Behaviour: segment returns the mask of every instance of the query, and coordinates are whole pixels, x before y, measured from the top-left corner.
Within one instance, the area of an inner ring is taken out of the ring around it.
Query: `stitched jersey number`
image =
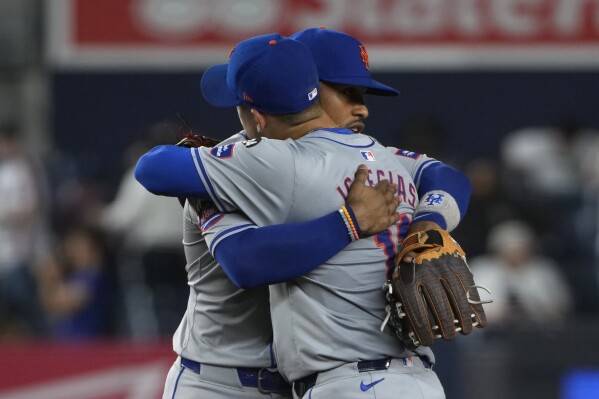
[[[395,258],[397,255],[397,251],[405,236],[409,227],[410,221],[410,216],[407,214],[401,214],[398,223],[390,228],[375,235],[375,244],[382,249],[387,259],[385,263],[388,276],[389,278],[394,268]]]

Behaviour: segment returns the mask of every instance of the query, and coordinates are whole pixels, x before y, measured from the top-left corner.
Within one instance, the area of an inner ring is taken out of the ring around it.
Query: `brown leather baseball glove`
[[[400,340],[411,350],[421,345],[430,346],[438,339],[453,340],[458,332],[464,335],[468,334],[476,327],[481,328],[486,326],[486,318],[482,304],[492,301],[481,301],[477,288],[488,289],[476,285],[471,271],[466,262],[465,252],[446,230],[434,229],[414,233],[405,238],[396,261],[396,267],[385,287],[389,323]],[[412,262],[406,263],[401,261],[409,253],[415,254]]]
[[[216,139],[211,137],[196,134],[192,132],[188,132],[176,145],[190,148],[195,147],[199,147],[203,146],[208,147],[213,147],[217,145],[221,140]]]

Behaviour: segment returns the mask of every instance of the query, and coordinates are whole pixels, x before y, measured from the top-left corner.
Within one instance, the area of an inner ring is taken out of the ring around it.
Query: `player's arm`
[[[202,199],[210,199],[210,195],[196,171],[196,166],[192,154],[191,149],[174,145],[161,145],[155,147],[145,154],[138,160],[135,171],[135,178],[149,191],[153,194],[176,197],[194,197]]]
[[[197,172],[197,163],[194,159],[190,146],[180,145],[161,145],[153,148],[139,159],[135,171],[135,178],[149,191],[154,194],[177,197],[186,197],[187,195],[178,195],[177,192],[188,192],[190,196],[202,199],[209,199],[209,194]],[[243,130],[220,142],[219,145],[232,144],[248,138]]]
[[[406,237],[416,232],[439,229],[451,231],[458,225],[466,213],[471,192],[470,182],[462,172],[428,156],[400,149],[392,149],[410,173],[416,185],[420,201],[414,213],[414,217],[407,232]],[[405,255],[402,261],[408,263],[412,261],[415,254],[410,252]]]
[[[232,282],[242,288],[249,288],[267,284],[274,284],[294,279],[311,271],[328,260],[357,238],[348,230],[347,219],[340,211],[334,211],[322,217],[307,222],[248,228],[247,223],[243,231],[230,235],[230,228],[221,233],[226,238],[207,237],[212,253]],[[374,188],[366,187],[367,169],[364,164],[357,170],[346,200],[346,208],[357,231],[358,236],[363,237],[378,233],[396,222],[399,217],[397,210],[400,199],[397,195],[397,186],[383,181]]]
[[[441,162],[437,162],[427,167],[423,170],[417,183],[417,190],[419,195],[420,201],[415,211],[412,223],[424,221],[434,222],[442,228],[448,231],[454,230],[466,214],[471,193],[471,185],[467,177],[460,171]]]
[[[466,213],[471,193],[471,186],[467,177],[460,171],[433,158],[412,152],[388,147],[393,150],[412,177],[416,186],[420,201],[415,210],[410,231],[433,228],[440,228],[451,232],[458,225]]]
[[[291,143],[275,140],[262,139],[222,145],[211,148],[207,147],[189,148],[167,145],[158,146],[142,156],[136,166],[136,178],[149,191],[155,194],[177,197],[192,197],[211,200],[220,212],[227,213],[241,210],[259,225],[271,221],[285,221],[293,200],[295,180],[295,166]]]
[[[250,288],[262,285],[279,283],[297,278],[309,272],[329,259],[348,245],[351,241],[348,231],[338,211],[334,212],[309,222],[274,225],[248,229],[222,239],[213,251],[213,255],[227,275],[233,284],[241,288]]]

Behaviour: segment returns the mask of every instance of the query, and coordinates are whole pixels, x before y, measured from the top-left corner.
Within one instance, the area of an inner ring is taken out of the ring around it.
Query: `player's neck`
[[[293,139],[298,139],[316,130],[339,127],[327,114],[324,114],[320,117],[312,120],[300,125],[296,126],[298,128],[297,135]]]
[[[305,122],[294,125],[285,124],[276,118],[269,118],[268,120],[267,129],[260,133],[265,137],[276,139],[285,139],[289,138],[295,140],[300,138],[313,131],[321,129],[339,127],[327,114],[324,113],[318,117]]]

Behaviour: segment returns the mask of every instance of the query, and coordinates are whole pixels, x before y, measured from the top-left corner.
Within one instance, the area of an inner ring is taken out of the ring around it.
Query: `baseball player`
[[[291,398],[290,387],[277,371],[272,349],[272,328],[270,320],[268,286],[244,290],[233,285],[211,255],[202,234],[203,227],[209,231],[213,228],[218,231],[226,231],[231,226],[244,228],[249,222],[243,216],[244,223],[239,222],[241,214],[219,214],[210,202],[204,202],[199,212],[187,201],[184,207],[184,245],[190,289],[189,303],[185,314],[173,338],[174,350],[179,356],[171,368],[167,377],[163,398],[188,398],[197,397],[254,399],[268,397]],[[346,205],[361,215],[360,222],[369,227],[375,232],[385,228],[398,219],[395,211],[399,201],[395,195],[396,185],[382,184],[375,190],[364,186],[367,174],[364,169],[358,169],[354,179],[361,184],[352,184]],[[308,245],[337,236],[348,243],[345,225],[335,212],[312,221],[281,226],[269,226],[255,230],[260,234],[254,238],[265,240],[275,237],[269,248],[277,251],[277,241],[283,236]],[[329,255],[316,254],[310,262],[323,263]],[[315,230],[319,233],[309,235],[304,232]]]
[[[187,398],[203,396],[214,398],[238,398],[291,397],[290,386],[276,371],[272,348],[272,331],[268,301],[268,287],[241,290],[232,284],[212,256],[202,235],[203,231],[224,232],[225,236],[246,229],[251,222],[238,213],[218,214],[210,202],[204,202],[199,212],[187,201],[184,208],[184,244],[190,293],[187,310],[173,338],[174,351],[179,355],[167,377],[163,398]],[[302,260],[303,264],[313,269],[349,243],[344,222],[337,212],[333,213],[306,223],[299,223],[253,229],[255,242],[270,242],[269,249],[280,253],[287,248],[277,250],[277,245],[284,236],[288,240],[314,249],[313,255]],[[365,187],[367,172],[359,168],[355,177],[356,184],[352,184],[346,203],[349,209],[353,209],[364,234],[379,232],[398,220],[397,208],[396,185],[382,184],[377,187],[378,191]],[[240,113],[240,119],[245,129],[220,145],[255,137],[255,130]]]
[[[364,121],[368,116],[368,109],[364,102],[363,95],[368,94],[388,96],[398,95],[398,91],[372,79],[368,71],[368,57],[365,47],[356,39],[342,32],[321,28],[308,29],[297,33],[291,37],[304,43],[310,50],[316,63],[319,74],[322,106],[337,124],[360,133],[364,128]],[[427,156],[389,147],[397,154],[416,184],[419,197],[424,199],[417,205],[414,221],[409,225],[409,232],[439,228],[450,230],[456,227],[466,211],[470,190],[468,181],[461,172]],[[250,239],[232,233],[228,228],[225,234],[221,235],[219,229],[212,228],[205,233],[211,237],[212,249],[216,248],[216,242],[220,249],[218,255],[229,275],[236,285],[246,288],[293,279],[312,270],[317,265],[304,262],[296,266],[293,259],[308,259],[314,252],[314,246],[304,246],[300,248],[311,248],[310,252],[298,254],[287,261],[286,274],[280,277],[281,268],[273,261],[273,272],[238,276],[231,271],[243,271],[243,268],[228,268],[227,265],[238,261],[237,253],[244,253],[244,258],[254,256],[256,260],[264,258],[254,242],[264,242],[260,238]],[[246,132],[250,133],[253,129],[249,109],[243,106],[241,102],[233,99],[233,103],[226,104],[215,102],[217,106],[238,105],[238,111],[241,119],[246,121]],[[241,215],[237,215],[239,231],[257,227]],[[328,255],[335,255],[338,247],[329,244],[321,250]],[[394,250],[392,243],[382,233],[380,239],[386,242],[390,250]],[[273,242],[277,236],[270,236],[265,242]],[[297,251],[294,247],[290,247],[281,252]],[[210,84],[202,80],[203,85]],[[234,224],[226,227],[233,228]],[[404,260],[410,262],[409,258]]]
[[[137,178],[152,192],[170,195],[191,195],[212,199],[222,213],[241,209],[258,225],[304,220],[318,211],[337,208],[343,201],[347,185],[351,180],[348,170],[363,161],[372,162],[368,180],[373,181],[389,176],[397,180],[403,200],[400,209],[404,216],[385,237],[398,239],[419,201],[412,178],[398,158],[405,154],[397,155],[371,138],[345,129],[322,129],[334,125],[332,119],[321,111],[318,101],[318,78],[306,48],[291,40],[271,35],[243,42],[234,52],[224,75],[237,95],[249,106],[257,124],[264,137],[295,138],[299,141],[260,140],[191,150],[167,146],[158,147],[140,159],[136,173]],[[436,375],[427,366],[432,354],[425,347],[419,357],[401,347],[392,336],[377,330],[385,312],[380,287],[384,281],[389,258],[393,255],[382,236],[358,241],[359,225],[354,216],[342,205],[340,215],[346,223],[349,240],[355,241],[306,277],[270,287],[275,346],[280,369],[288,380],[295,381],[296,395],[301,398],[309,387],[311,397],[366,397],[396,397],[399,389],[402,396],[424,391],[426,397],[444,397]],[[260,64],[257,72],[246,74],[251,64]],[[325,345],[329,334],[337,339],[333,344]],[[322,169],[327,173],[313,173]]]
[[[364,103],[363,94],[383,96],[396,96],[400,92],[370,78],[368,53],[364,45],[355,38],[345,33],[320,27],[307,29],[294,34],[290,37],[302,42],[309,48],[317,66],[320,82],[322,106],[337,124],[347,127],[356,132],[362,132],[364,128],[364,121],[368,116],[368,109]],[[425,155],[395,148],[389,148],[399,155],[401,161],[409,172],[416,184],[421,201],[418,206],[408,232],[438,228],[450,231],[455,228],[466,213],[471,189],[465,175],[461,172]],[[442,200],[433,202],[433,198]]]

